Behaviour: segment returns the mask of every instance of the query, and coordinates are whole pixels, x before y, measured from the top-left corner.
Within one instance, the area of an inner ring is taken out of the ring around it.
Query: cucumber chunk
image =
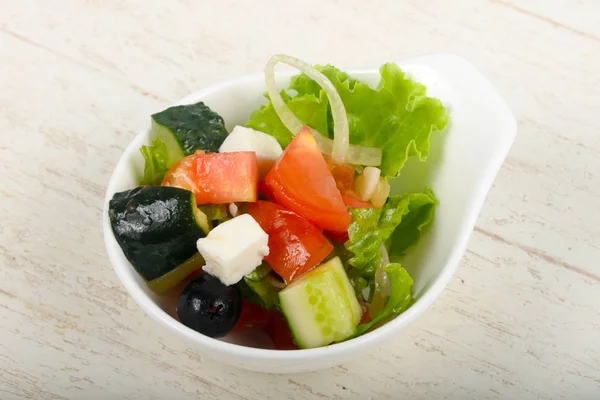
[[[174,269],[159,277],[146,282],[150,289],[157,294],[161,295],[173,288],[183,281],[192,273],[202,268],[205,264],[203,257],[198,253],[197,253]]]
[[[280,305],[296,343],[301,348],[313,348],[327,345],[333,342],[343,341],[354,333],[362,315],[362,309],[359,303],[339,257],[335,257],[293,282],[279,293]]]
[[[174,163],[185,156],[193,154],[198,150],[202,150],[206,152],[218,152],[221,145],[228,135],[223,118],[212,110],[201,101],[195,104],[174,106],[152,115],[152,125],[150,133],[151,138],[160,137],[166,145],[168,156],[167,166],[171,167]]]
[[[115,194],[109,203],[109,215],[114,235],[125,255],[137,272],[146,280],[153,291],[161,293],[176,285],[195,269],[201,268],[203,261],[197,254],[196,241],[208,233],[208,222],[205,215],[197,208],[195,198],[190,191],[174,187],[158,186],[144,186]]]

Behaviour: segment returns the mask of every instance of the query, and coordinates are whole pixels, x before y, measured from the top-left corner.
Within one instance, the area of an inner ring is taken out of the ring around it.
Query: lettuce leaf
[[[412,290],[413,280],[405,269],[399,263],[390,263],[382,267],[388,276],[390,284],[390,296],[385,306],[370,322],[359,325],[356,330],[354,336],[358,336],[366,332],[372,327],[382,321],[392,316],[400,314],[407,309],[411,305],[413,300],[412,295]]]
[[[227,204],[204,204],[197,207],[207,216],[208,221],[218,221],[220,222],[228,220],[232,218],[229,214]]]
[[[263,262],[262,264],[257,267],[251,272],[245,276],[248,279],[253,281],[257,281],[261,280],[265,277],[272,271],[271,267],[267,264]]]
[[[166,145],[161,138],[155,138],[150,146],[143,146],[139,149],[145,160],[144,174],[140,183],[143,185],[159,186],[161,184],[168,169],[168,153]]]
[[[396,257],[401,256],[419,238],[422,228],[432,221],[433,215],[433,209],[438,202],[430,188],[426,188],[424,193],[411,193],[399,196],[390,197],[382,208],[349,209],[352,217],[348,232],[349,239],[345,244],[346,249],[355,255],[348,261],[351,266],[359,270],[364,277],[372,277],[381,261],[381,253],[380,248],[384,243]],[[393,248],[397,245],[398,249]]]
[[[301,96],[290,97],[285,91],[281,91],[282,97],[288,106],[301,121],[323,133],[328,132],[328,101],[327,96],[323,93],[309,94]],[[276,138],[280,145],[284,148],[290,143],[293,138],[292,134],[284,125],[279,118],[270,101],[253,112],[249,120],[246,124],[247,127],[267,133]]]
[[[265,278],[271,273],[272,269],[267,264],[263,263],[250,273],[244,277],[244,279],[238,283],[242,296],[246,298],[249,301],[259,305],[269,310],[276,309],[279,307],[279,299],[278,294],[280,289],[270,285]]]
[[[206,215],[210,231],[219,224],[231,219],[232,218],[228,211],[228,206],[225,204],[204,204],[197,207]]]
[[[279,289],[269,285],[264,280],[264,279],[256,281],[251,280],[247,278],[244,278],[244,282],[252,292],[253,296],[246,298],[250,301],[261,306],[266,309],[271,310],[279,308],[279,296],[278,298]]]
[[[440,204],[431,189],[427,188],[420,194],[413,194],[409,206],[408,213],[403,217],[401,222],[388,241],[386,246],[388,250],[389,256],[391,261],[397,261],[406,254],[407,250],[417,242],[424,228],[431,223],[434,217],[436,204]]]
[[[349,123],[351,144],[381,148],[383,153],[381,168],[383,176],[396,176],[404,165],[409,156],[416,156],[423,161],[428,157],[431,132],[444,130],[449,121],[449,115],[439,99],[427,97],[425,86],[407,77],[396,64],[384,64],[380,69],[381,79],[377,89],[351,78],[348,74],[330,65],[317,67],[334,85],[338,91],[346,108]],[[293,96],[285,94],[284,99],[293,112],[306,124],[326,135],[332,136],[333,126],[326,96],[317,84],[306,75],[302,74],[291,78],[289,87],[297,93]],[[287,146],[293,135],[285,127],[273,109],[272,104],[268,103],[252,114],[247,126],[263,131],[276,137],[282,146]]]
[[[346,270],[348,278],[355,291],[356,296],[360,299],[364,298],[363,294],[363,290],[369,286],[373,283],[373,278],[370,282],[362,276],[362,272],[356,268],[351,267]],[[369,298],[372,294],[373,290],[369,290]],[[371,299],[365,299],[369,301]]]
[[[348,232],[349,240],[345,243],[345,247],[355,255],[349,261],[350,265],[360,270],[363,276],[373,276],[380,263],[381,257],[380,246],[385,243],[392,234],[395,228],[399,225],[404,214],[408,213],[408,199],[403,199],[399,197],[389,198],[382,209],[372,208],[359,208],[349,209],[352,217]]]

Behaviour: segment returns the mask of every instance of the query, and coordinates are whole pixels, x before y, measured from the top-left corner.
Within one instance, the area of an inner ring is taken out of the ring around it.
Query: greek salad
[[[426,161],[431,135],[443,130],[449,122],[449,114],[440,99],[426,96],[426,88],[393,63],[380,66],[381,79],[376,89],[331,66],[313,66],[289,56],[277,55],[271,58],[265,69],[267,103],[254,111],[245,124],[227,132],[223,118],[202,102],[172,107],[151,116],[150,143],[140,148],[146,163],[138,187],[114,194],[108,205],[113,234],[128,260],[153,292],[163,295],[176,293],[178,300],[175,312],[181,323],[205,335],[217,338],[253,328],[265,330],[277,350],[314,348],[345,341],[362,334],[406,310],[413,303],[412,278],[400,263],[432,221],[438,201],[431,189],[390,196],[390,180],[398,175],[410,156]],[[281,61],[302,71],[290,79],[288,88],[280,91],[275,84],[274,66]]]

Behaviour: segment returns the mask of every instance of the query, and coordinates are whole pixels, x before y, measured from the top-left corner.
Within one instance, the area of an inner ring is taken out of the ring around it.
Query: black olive
[[[226,336],[236,324],[241,314],[242,298],[239,289],[236,285],[226,286],[217,278],[205,273],[188,282],[179,299],[177,310],[177,315],[183,324],[205,335],[215,338]]]

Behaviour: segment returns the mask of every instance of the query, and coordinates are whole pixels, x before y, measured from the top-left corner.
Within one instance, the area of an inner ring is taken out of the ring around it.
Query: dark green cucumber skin
[[[126,257],[141,276],[148,282],[159,277],[174,269],[197,252],[196,241],[200,238],[205,237],[205,233],[198,224],[194,215],[196,205],[193,195],[190,191],[174,187],[152,186],[143,186],[115,194],[109,203],[109,216],[115,237]]]
[[[202,150],[208,152],[218,152],[221,145],[227,136],[228,133],[225,127],[223,118],[212,110],[202,102],[199,102],[194,104],[177,106],[171,107],[161,112],[151,115],[155,122],[165,126],[172,132],[182,148],[185,155],[189,155],[198,150]]]

